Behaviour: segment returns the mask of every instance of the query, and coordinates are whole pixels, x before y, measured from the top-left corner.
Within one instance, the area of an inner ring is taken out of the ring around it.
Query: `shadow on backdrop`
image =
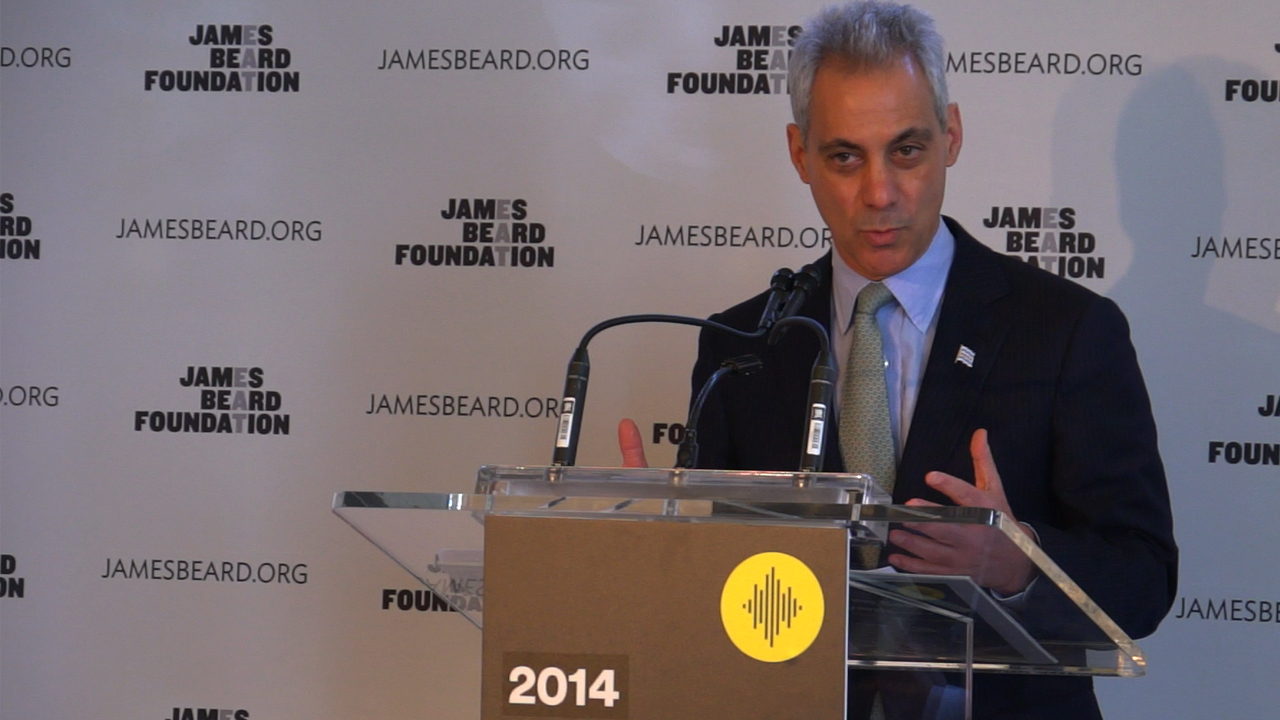
[[[1142,76],[1120,111],[1115,134],[1114,166],[1119,220],[1134,249],[1129,269],[1109,293],[1127,314],[1157,418],[1182,555],[1179,595],[1192,597],[1215,593],[1267,593],[1274,584],[1255,575],[1259,556],[1280,539],[1271,509],[1280,498],[1273,467],[1209,462],[1210,441],[1276,442],[1280,420],[1258,414],[1269,393],[1277,393],[1274,365],[1280,354],[1280,335],[1205,303],[1214,259],[1192,257],[1200,237],[1258,233],[1271,210],[1257,195],[1233,190],[1229,198],[1237,204],[1228,215],[1229,173],[1241,173],[1263,185],[1277,176],[1274,135],[1247,131],[1261,116],[1222,108],[1225,77],[1266,77],[1265,71],[1214,58],[1189,58]],[[1223,650],[1202,655],[1192,648],[1217,646],[1221,625],[1177,619],[1178,602],[1148,649],[1162,655],[1164,668],[1142,686],[1108,687],[1107,707],[1128,718],[1158,715],[1264,717],[1274,713],[1274,683],[1257,681],[1256,658]],[[1110,167],[1086,167],[1065,142],[1054,144],[1054,194],[1073,192]],[[1089,122],[1086,89],[1081,89],[1059,112],[1054,133],[1071,137],[1073,122]],[[1200,679],[1206,665],[1219,665],[1218,680]]]
[[[1212,103],[1222,103],[1218,89],[1224,77],[1256,77],[1259,70],[1212,58],[1191,58],[1143,77],[1121,111],[1116,134],[1115,157],[1119,216],[1124,230],[1133,243],[1133,259],[1128,271],[1110,293],[1130,318],[1132,333],[1157,410],[1170,413],[1203,407],[1207,418],[1224,415],[1243,417],[1263,400],[1264,367],[1280,354],[1280,337],[1238,317],[1206,305],[1205,296],[1214,260],[1194,257],[1198,237],[1223,237],[1227,210],[1227,142],[1254,142],[1257,138],[1226,136],[1214,114]],[[1195,437],[1196,457],[1202,456],[1205,434]],[[1262,172],[1259,168],[1239,168],[1239,172]]]

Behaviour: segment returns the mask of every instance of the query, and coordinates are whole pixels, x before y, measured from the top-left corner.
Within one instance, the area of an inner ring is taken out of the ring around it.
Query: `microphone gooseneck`
[[[831,408],[837,374],[831,353],[827,350],[821,350],[815,360],[811,373],[808,397],[807,422],[804,444],[801,455],[800,471],[808,472],[822,472],[828,429],[830,422]]]
[[[644,314],[620,316],[600,322],[585,333],[569,361],[557,430],[552,466],[571,466],[575,464],[590,370],[587,346],[594,337],[604,330],[622,325],[655,322],[694,326],[748,340],[766,337],[769,345],[775,345],[789,326],[804,325],[818,337],[820,350],[811,374],[806,439],[800,470],[820,472],[826,436],[823,431],[829,411],[835,372],[832,368],[829,339],[824,327],[812,318],[795,316],[807,298],[821,285],[822,277],[817,266],[810,264],[793,274],[787,267],[775,272],[771,280],[771,290],[756,331],[744,331],[707,319],[665,314]],[[750,374],[764,366],[759,357],[748,355],[726,361],[705,383],[691,409],[685,440],[678,451],[677,467],[692,467],[697,457],[696,433],[701,409],[712,387],[726,374]]]
[[[654,322],[698,326],[746,339],[761,338],[766,331],[747,332],[705,319],[667,314],[641,314],[616,317],[600,322],[587,331],[571,357],[566,375],[564,396],[561,405],[552,462],[552,466],[571,466],[575,463],[590,369],[587,346],[594,337],[604,330],[622,325]]]
[[[571,466],[575,464],[582,416],[590,371],[590,362],[585,343],[575,349],[568,366],[563,397],[560,408],[552,466]]]
[[[828,334],[824,327],[812,318],[794,316],[781,319],[775,325],[768,338],[769,345],[776,344],[789,326],[801,326],[810,330],[816,337],[819,343],[819,351],[812,367],[807,401],[806,422],[800,465],[800,471],[821,473],[827,438],[826,430],[830,420],[832,399],[837,375]]]

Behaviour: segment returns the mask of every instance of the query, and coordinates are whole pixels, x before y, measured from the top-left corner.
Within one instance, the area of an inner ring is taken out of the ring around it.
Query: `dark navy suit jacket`
[[[1168,611],[1175,597],[1177,562],[1169,499],[1149,401],[1123,314],[1114,303],[1074,283],[987,249],[950,218],[944,218],[957,240],[937,327],[893,491],[895,504],[915,498],[953,504],[923,482],[927,472],[938,470],[974,482],[969,440],[976,429],[985,428],[1013,515],[1035,527],[1044,550],[1133,638],[1150,635]],[[794,328],[775,346],[703,331],[692,379],[695,392],[724,359],[752,352],[762,358],[765,368],[754,376],[726,378],[704,407],[698,435],[702,468],[792,470],[799,468],[809,373],[819,345],[802,328]],[[974,718],[1058,718],[1076,720],[1100,716],[1089,678],[978,674],[975,678]],[[830,327],[830,253],[818,262],[825,280],[799,313]],[[712,318],[731,326],[752,331],[760,319],[765,293]],[[1037,582],[1026,596],[1030,622],[1053,622],[1056,590]],[[843,470],[835,432],[830,432],[824,470]],[[955,360],[962,345],[974,351],[972,368]]]

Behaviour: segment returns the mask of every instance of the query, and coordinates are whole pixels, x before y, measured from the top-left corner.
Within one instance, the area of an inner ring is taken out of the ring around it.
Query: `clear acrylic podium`
[[[1143,652],[1024,533],[999,512],[976,508],[924,508],[888,505],[889,497],[869,476],[849,474],[602,468],[484,466],[473,493],[391,493],[348,491],[335,494],[334,512],[483,632],[481,717],[844,719],[847,682],[860,671],[885,679],[874,684],[896,716],[948,720],[970,717],[973,672],[1139,676],[1146,670]],[[909,575],[881,566],[889,529],[925,530],[936,524],[982,525],[991,543],[1013,543],[1038,569],[1033,593],[1001,600],[966,576]]]

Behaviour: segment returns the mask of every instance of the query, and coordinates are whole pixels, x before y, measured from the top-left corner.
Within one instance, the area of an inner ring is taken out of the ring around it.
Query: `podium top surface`
[[[888,495],[870,476],[854,474],[564,467],[482,466],[473,493],[338,492],[334,498],[333,511],[427,587],[434,601],[442,601],[482,628],[484,604],[484,521],[489,515],[629,521],[842,527],[848,530],[854,559],[886,544],[889,528],[926,529],[940,525],[982,525],[993,538],[1002,535],[1035,564],[1038,576],[1024,596],[1008,601],[982,589],[967,576],[910,576],[887,569],[850,571],[850,666],[960,670],[971,658],[976,669],[1020,673],[1139,676],[1147,664],[1141,650],[1035,543],[1001,512],[982,508],[893,506]],[[861,646],[855,641],[859,622],[912,628],[909,642],[864,630]],[[955,627],[976,627],[975,656],[967,659]]]

